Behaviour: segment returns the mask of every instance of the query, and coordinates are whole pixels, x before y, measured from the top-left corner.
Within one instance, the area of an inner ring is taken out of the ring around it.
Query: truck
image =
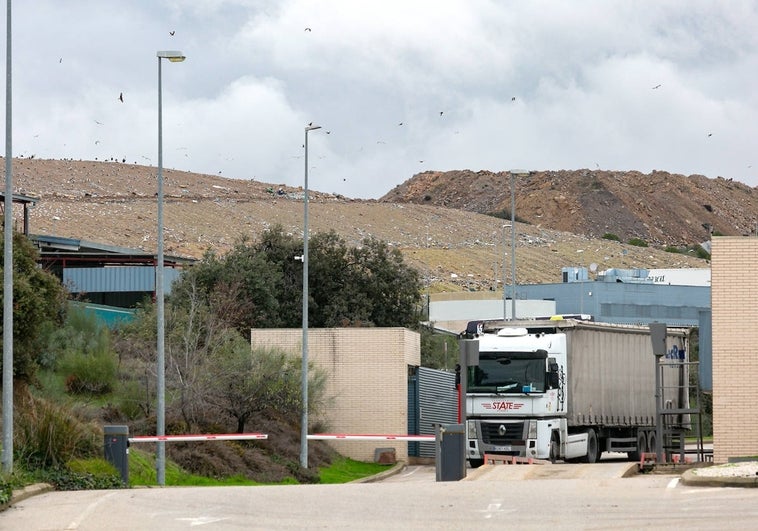
[[[655,453],[658,434],[656,401],[660,399],[659,408],[672,413],[689,411],[687,355],[688,330],[665,328],[666,355],[655,357],[649,327],[611,324],[556,316],[552,318],[520,321],[471,321],[462,336],[478,342],[478,356],[463,365],[460,394],[465,425],[465,453],[471,467],[483,465],[486,454],[555,461],[597,462],[603,452],[625,452],[630,460],[638,460],[646,453]],[[663,415],[666,433],[678,433],[683,444],[683,435],[690,427],[689,413]]]

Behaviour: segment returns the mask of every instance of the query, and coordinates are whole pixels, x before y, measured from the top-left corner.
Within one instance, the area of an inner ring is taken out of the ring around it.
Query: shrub
[[[104,352],[85,354],[69,352],[61,362],[61,369],[66,375],[66,388],[68,392],[75,394],[83,394],[100,395],[108,393],[112,390],[116,379],[116,362],[113,355],[109,352]]]
[[[678,247],[674,246],[668,246],[665,248],[665,252],[681,254],[683,252]]]
[[[619,237],[615,234],[611,233],[605,233],[602,237],[603,239],[615,241],[621,241]]]
[[[127,419],[132,420],[148,416],[150,412],[150,406],[149,401],[151,397],[147,395],[145,385],[135,380],[121,381],[115,394],[116,402],[114,405],[118,412]]]
[[[111,348],[110,333],[106,326],[99,321],[96,316],[80,308],[72,307],[68,314],[64,327],[51,335],[48,345],[48,358],[54,357],[55,363],[47,362],[51,365],[57,365],[65,376],[67,391],[74,394],[92,394],[97,395],[111,392],[115,383],[117,368],[116,357]]]
[[[699,258],[707,260],[710,260],[711,256],[703,247],[699,245],[695,245],[692,249],[691,252],[693,253]]]
[[[641,247],[648,247],[648,243],[644,240],[639,238],[630,238],[627,243],[630,245]]]
[[[66,467],[54,467],[44,471],[42,476],[45,481],[53,485],[56,490],[63,491],[105,489],[124,488],[125,486],[119,474],[113,469],[114,473],[103,474],[84,471],[76,471]]]
[[[16,424],[14,445],[17,449],[19,459],[34,466],[51,467],[60,466],[75,457],[95,456],[102,445],[98,430],[82,422],[71,413],[70,409],[63,405],[38,398],[30,397],[19,404],[18,418]]]
[[[11,499],[13,490],[11,483],[4,480],[0,479],[0,506],[8,503]]]

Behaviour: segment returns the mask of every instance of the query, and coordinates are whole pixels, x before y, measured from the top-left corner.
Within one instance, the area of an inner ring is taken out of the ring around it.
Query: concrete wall
[[[331,400],[325,419],[330,433],[361,434],[408,434],[408,366],[420,366],[420,337],[418,333],[402,328],[333,328],[329,329],[308,329],[308,360],[327,372],[327,395]],[[343,455],[362,461],[373,461],[375,448],[395,448],[397,459],[408,460],[408,442],[374,441],[336,441],[330,445]],[[302,329],[255,329],[251,331],[252,346],[280,347],[300,356],[302,350]],[[318,419],[310,418],[311,423]]]
[[[729,457],[758,456],[758,415],[755,411],[755,390],[758,379],[758,304],[758,276],[754,267],[758,260],[758,239],[742,237],[715,237],[712,243],[712,338],[714,461],[720,463],[727,462]]]

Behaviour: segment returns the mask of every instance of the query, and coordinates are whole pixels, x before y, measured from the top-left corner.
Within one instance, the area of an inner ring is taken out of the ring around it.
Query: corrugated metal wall
[[[120,266],[116,267],[94,268],[64,268],[63,273],[63,285],[73,293],[130,292],[151,292],[155,290],[155,271],[154,267],[138,266]],[[172,268],[164,268],[164,287],[169,294],[171,285],[176,278],[181,274],[181,270]]]
[[[455,373],[421,367],[418,370],[418,409],[417,413],[419,434],[435,435],[435,424],[452,424],[457,423],[457,396],[455,388]],[[436,457],[436,448],[434,442],[423,442],[418,444],[418,457]]]

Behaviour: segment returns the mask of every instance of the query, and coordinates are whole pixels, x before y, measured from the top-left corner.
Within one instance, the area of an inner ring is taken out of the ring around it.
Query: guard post
[[[114,465],[119,472],[125,486],[129,485],[128,458],[129,431],[127,425],[106,425],[104,428],[104,456],[107,461]]]

